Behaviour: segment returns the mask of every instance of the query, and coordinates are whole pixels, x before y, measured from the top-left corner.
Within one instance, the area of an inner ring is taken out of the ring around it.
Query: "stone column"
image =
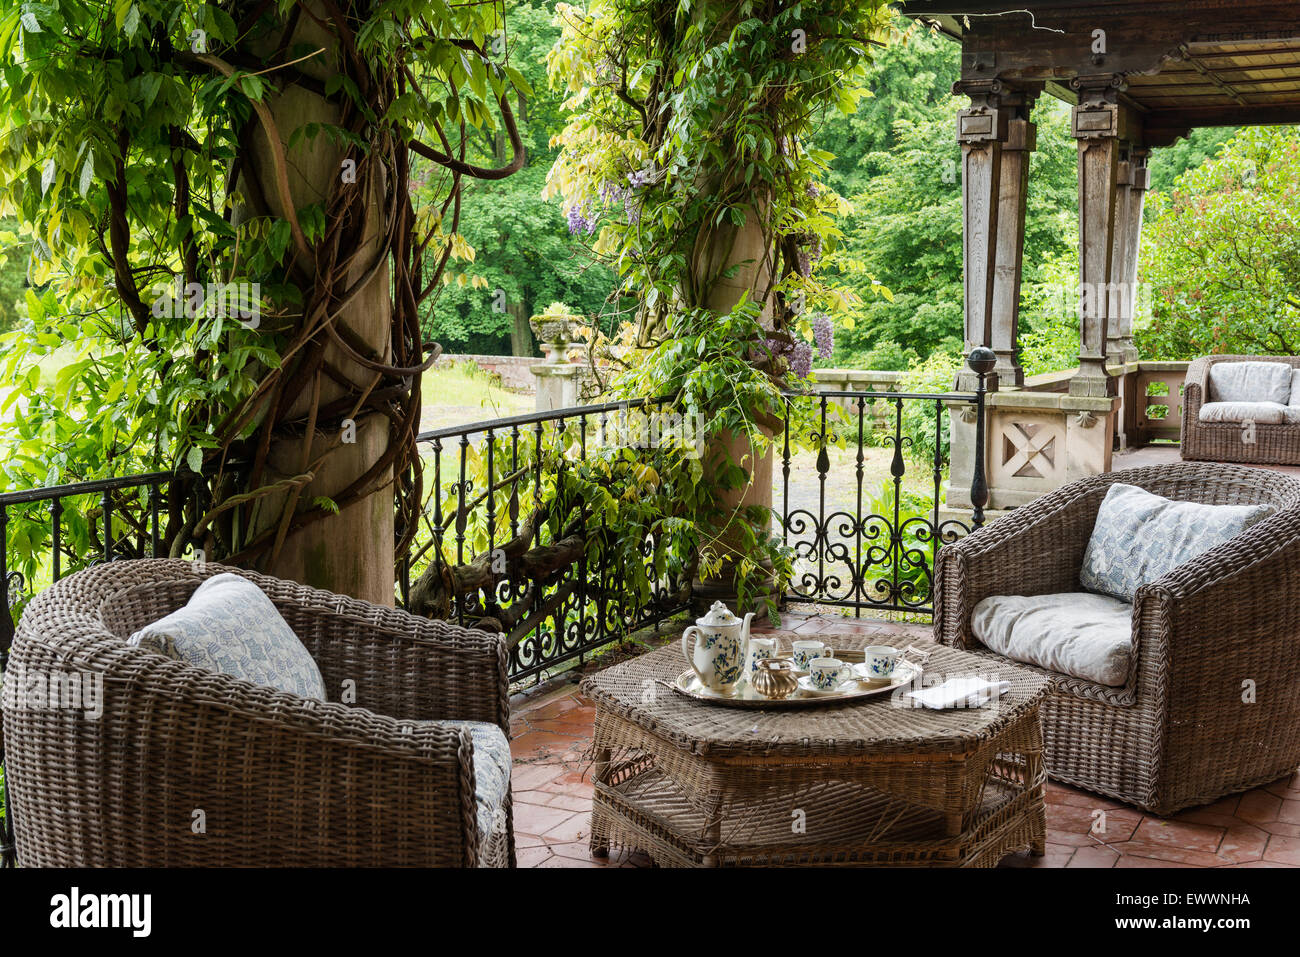
[[[999,187],[994,280],[991,316],[991,347],[997,356],[993,380],[1005,387],[1023,385],[1024,375],[1018,360],[1018,320],[1020,300],[1030,155],[1036,146],[1036,125],[1029,119],[1037,92],[1015,92],[1002,97],[1002,105],[1008,108],[1007,137],[1002,147]]]
[[[977,347],[991,347],[993,340],[993,304],[1004,143],[1007,139],[1009,112],[999,108],[999,97],[1005,87],[997,80],[958,81],[953,88],[954,95],[967,94],[972,105],[958,114],[957,138],[962,150],[964,314],[965,353]],[[974,374],[964,369],[958,376],[957,387],[963,391],[975,388]],[[989,379],[988,388],[994,390],[999,386],[996,374]]]
[[[1071,84],[1080,90],[1080,103],[1073,108],[1072,131],[1078,145],[1080,291],[1079,296],[1081,331],[1080,365],[1070,384],[1070,395],[1104,397],[1116,395],[1116,383],[1107,370],[1106,342],[1115,226],[1116,192],[1120,150],[1118,92],[1119,77],[1079,77]]]

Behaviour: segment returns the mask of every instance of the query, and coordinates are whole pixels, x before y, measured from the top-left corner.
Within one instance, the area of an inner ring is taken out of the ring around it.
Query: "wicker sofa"
[[[1233,465],[1180,463],[1100,475],[1064,486],[940,551],[936,568],[935,638],[943,643],[997,658],[972,635],[972,611],[981,600],[998,595],[1042,595],[1079,590],[1079,572],[1099,506],[1112,483],[1123,482],[1172,499],[1213,504],[1271,503],[1277,511],[1245,531],[1138,589],[1132,608],[1132,655],[1126,682],[1118,688],[1059,674],[1043,710],[1046,763],[1051,777],[1165,815],[1276,779],[1300,766],[1300,481],[1279,473]]]
[[[1267,362],[1284,364],[1294,370],[1300,368],[1300,357],[1216,355],[1199,358],[1188,365],[1184,386],[1181,426],[1181,457],[1187,461],[1210,461],[1286,465],[1300,465],[1300,395],[1293,399],[1296,413],[1287,415],[1287,420],[1279,423],[1256,422],[1249,431],[1249,442],[1241,421],[1203,421],[1201,415],[1204,406],[1215,399],[1210,379],[1211,368],[1220,363],[1249,362]]]
[[[98,565],[58,581],[29,604],[15,636],[3,699],[4,737],[19,864],[26,866],[513,866],[513,830],[508,781],[486,834],[476,799],[475,750],[469,729],[444,719],[485,722],[509,734],[506,648],[502,638],[241,570],[172,560],[142,560]],[[135,630],[183,605],[203,578],[234,571],[261,587],[317,662],[330,702],[310,700],[140,650],[123,641]],[[36,707],[16,693],[22,676],[44,673],[103,676],[103,709],[98,720],[79,711]],[[335,703],[355,688],[355,705]]]

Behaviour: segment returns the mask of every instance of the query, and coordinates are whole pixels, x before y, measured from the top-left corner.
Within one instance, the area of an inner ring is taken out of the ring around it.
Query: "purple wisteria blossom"
[[[794,345],[789,361],[791,371],[801,378],[808,378],[811,372],[812,364],[812,348],[807,342],[797,341]]]
[[[586,203],[577,203],[569,208],[567,215],[568,228],[571,235],[578,235],[582,233],[590,234],[595,231],[595,222],[586,218]]]
[[[811,321],[818,357],[824,360],[829,360],[832,356],[834,345],[834,328],[830,317],[824,313],[819,313],[812,316]]]

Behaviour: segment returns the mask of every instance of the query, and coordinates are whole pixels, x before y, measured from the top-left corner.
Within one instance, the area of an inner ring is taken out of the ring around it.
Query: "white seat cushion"
[[[1292,368],[1291,389],[1288,402],[1288,406],[1294,408],[1300,408],[1300,368]]]
[[[1199,420],[1203,422],[1241,424],[1249,421],[1258,424],[1279,424],[1288,419],[1289,407],[1275,402],[1257,402],[1218,401],[1202,404],[1199,413]]]
[[[304,697],[324,701],[327,695],[317,663],[263,591],[251,581],[233,573],[222,573],[204,581],[194,592],[186,606],[134,632],[127,643],[215,673],[222,673]]]
[[[477,825],[481,841],[485,841],[495,832],[505,828],[503,808],[510,791],[512,756],[508,739],[499,726],[486,722],[459,720],[446,720],[437,723],[468,728],[473,746],[473,764],[475,779]]]
[[[1289,364],[1280,362],[1251,361],[1247,362],[1214,362],[1209,369],[1209,400],[1217,402],[1274,402],[1284,405],[1288,403],[1291,391],[1292,369]]]
[[[1126,682],[1131,660],[1131,604],[1111,597],[1081,592],[1029,596],[992,596],[978,602],[972,614],[972,633],[987,648],[1015,661],[1035,665],[1050,671],[1110,686],[1121,686]]]
[[[1274,511],[1271,505],[1214,505],[1168,499],[1132,485],[1117,482],[1110,487],[1099,508],[1085,553],[1079,579],[1083,589],[1132,602],[1137,589],[1239,534]]]

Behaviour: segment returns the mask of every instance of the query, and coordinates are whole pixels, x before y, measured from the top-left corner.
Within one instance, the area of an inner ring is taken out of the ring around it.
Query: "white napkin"
[[[996,696],[1009,692],[1010,684],[1006,681],[993,682],[977,677],[962,677],[949,679],[940,685],[908,693],[908,697],[925,707],[938,710],[959,707],[976,708],[985,706]]]

